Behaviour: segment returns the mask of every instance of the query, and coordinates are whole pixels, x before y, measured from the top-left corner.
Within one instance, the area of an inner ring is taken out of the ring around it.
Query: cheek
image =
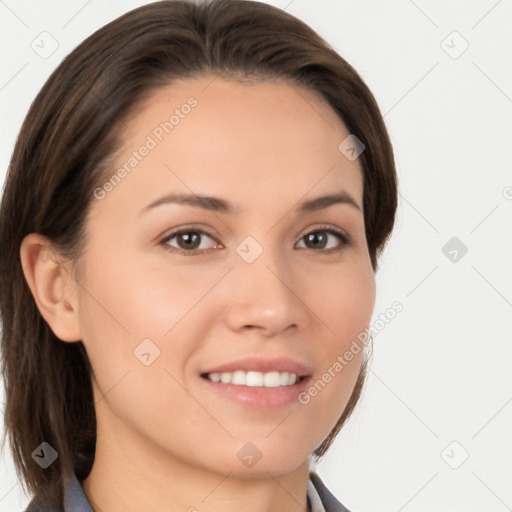
[[[369,324],[374,309],[376,288],[374,274],[370,267],[354,260],[352,264],[336,268],[332,272],[316,273],[314,285],[311,285],[312,293],[311,303],[315,305],[315,311],[326,328],[327,335],[325,345],[329,352],[344,350]]]
[[[354,264],[329,274],[317,275],[316,285],[317,289],[311,296],[311,303],[315,305],[315,311],[324,326],[325,335],[320,338],[321,342],[314,348],[319,366],[318,372],[310,386],[299,399],[300,403],[314,415],[320,425],[324,426],[323,436],[327,435],[345,409],[360,371],[365,349],[364,337],[359,335],[363,334],[371,321],[375,300],[375,280],[373,271],[365,266]]]
[[[108,391],[126,372],[130,372],[129,381],[141,372],[137,380],[156,389],[162,389],[162,385],[169,385],[170,376],[164,370],[168,369],[181,380],[180,372],[187,360],[197,347],[191,341],[190,329],[194,330],[201,309],[200,298],[206,295],[222,274],[211,272],[186,272],[178,268],[171,273],[166,269],[151,265],[144,265],[135,258],[116,259],[114,249],[105,245],[102,251],[89,258],[83,285],[83,301],[80,307],[80,317],[83,341],[100,388],[104,392]],[[147,367],[143,363],[144,358],[154,361]]]
[[[145,268],[128,259],[120,261],[108,257],[109,249],[105,249],[105,258],[93,257],[88,263],[84,295],[80,313],[84,343],[94,372],[98,418],[102,417],[102,407],[106,418],[113,412],[125,424],[148,432],[167,432],[177,410],[187,410],[187,415],[179,420],[180,426],[202,425],[204,421],[204,410],[194,402],[179,383],[183,382],[182,369],[190,352],[195,348],[183,334],[183,330],[192,315],[191,308],[212,285],[199,280],[187,283],[185,279],[173,279],[166,282],[155,269]],[[144,420],[152,417],[151,424]]]
[[[134,352],[143,340],[150,339],[159,347],[162,327],[153,323],[151,301],[147,299],[147,288],[150,284],[144,275],[138,272],[128,258],[116,258],[117,251],[106,245],[102,251],[92,252],[87,262],[87,273],[84,277],[83,291],[83,300],[80,305],[80,318],[83,341],[101,390],[106,393],[128,372],[134,373],[142,368],[146,368],[136,356]]]
[[[84,317],[84,329],[89,330],[95,326],[100,330],[89,334],[92,339],[96,338],[102,333],[109,334],[113,339],[129,338],[132,343],[147,338],[162,339],[194,306],[218,278],[210,273],[202,276],[200,272],[185,272],[178,267],[171,272],[166,268],[150,265],[133,257],[117,259],[111,256],[117,253],[113,248],[105,248],[99,255],[90,257],[87,268],[88,272],[84,287],[87,291],[82,313]]]

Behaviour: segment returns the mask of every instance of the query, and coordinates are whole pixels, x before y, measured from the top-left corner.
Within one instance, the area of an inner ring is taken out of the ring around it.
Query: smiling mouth
[[[292,386],[301,382],[309,376],[300,376],[291,372],[283,372],[273,371],[269,372],[247,371],[222,372],[202,373],[200,377],[215,383],[229,384],[238,386],[272,388]]]

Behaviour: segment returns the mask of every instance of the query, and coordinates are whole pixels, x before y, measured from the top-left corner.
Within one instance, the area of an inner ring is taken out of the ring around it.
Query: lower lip
[[[199,377],[208,387],[212,391],[228,398],[243,405],[259,408],[276,408],[285,406],[298,401],[298,395],[306,389],[311,377],[309,376],[294,384],[287,386],[281,386],[273,388],[259,387],[254,387],[214,382],[206,378]]]

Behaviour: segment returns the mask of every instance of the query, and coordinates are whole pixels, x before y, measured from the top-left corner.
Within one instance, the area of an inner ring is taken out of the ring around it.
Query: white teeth
[[[231,382],[232,384],[239,385],[244,385],[246,380],[245,373],[246,372],[238,371],[234,371],[232,375]]]
[[[240,383],[243,385],[249,386],[253,387],[257,387],[256,386],[260,387],[264,385],[264,378],[262,373],[253,371],[252,371],[245,373],[245,381]],[[246,372],[242,372],[240,373],[244,373]]]
[[[220,378],[222,383],[231,383],[232,377],[232,375],[233,374],[224,372],[220,374]]]
[[[214,382],[230,383],[236,385],[242,385],[252,387],[265,387],[270,388],[282,386],[287,386],[295,384],[298,379],[297,374],[286,372],[277,372],[277,371],[265,373],[253,371],[246,372],[244,371],[236,371],[234,372],[211,373],[207,375],[208,379]]]

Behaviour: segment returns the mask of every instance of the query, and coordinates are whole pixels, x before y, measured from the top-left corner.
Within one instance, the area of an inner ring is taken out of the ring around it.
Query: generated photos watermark
[[[105,198],[107,194],[113,190],[121,181],[133,171],[146,156],[164,140],[165,136],[172,132],[198,104],[197,99],[192,96],[182,105],[174,110],[172,115],[168,119],[163,121],[153,128],[151,134],[147,135],[145,142],[137,150],[133,151],[131,156],[108,178],[102,186],[94,189],[93,194],[96,199],[100,200]]]
[[[358,334],[357,339],[353,340],[349,348],[342,355],[338,355],[336,359],[333,363],[309,388],[298,395],[298,401],[303,405],[307,405],[311,400],[311,398],[317,396],[326,386],[330,382],[342,371],[359,352],[364,349],[369,339],[375,336],[380,332],[403,310],[403,306],[399,301],[395,301],[386,311],[380,313],[378,318],[368,327]]]

